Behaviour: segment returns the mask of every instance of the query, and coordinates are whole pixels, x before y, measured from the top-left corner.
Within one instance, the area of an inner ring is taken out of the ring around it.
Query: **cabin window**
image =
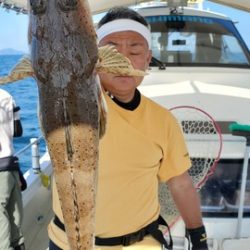
[[[241,49],[240,45],[238,41],[235,37],[226,35],[222,36],[222,48],[221,59],[221,63],[230,63],[247,64],[248,62],[246,57],[242,52],[241,54]]]
[[[200,66],[204,65],[227,66],[246,67],[250,67],[250,56],[247,48],[234,26],[232,22],[225,20],[220,20],[215,18],[188,16],[158,16],[146,17],[147,21],[150,23],[152,36],[152,50],[154,58],[169,66],[174,65]]]

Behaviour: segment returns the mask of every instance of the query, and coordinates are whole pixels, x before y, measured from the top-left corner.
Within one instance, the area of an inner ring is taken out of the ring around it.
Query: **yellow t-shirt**
[[[160,209],[158,198],[158,184],[159,180],[165,182],[172,177],[179,175],[186,171],[191,165],[181,130],[176,120],[169,111],[142,95],[140,105],[133,111],[127,110],[119,106],[107,95],[108,115],[107,130],[104,137],[100,140],[99,157],[98,184],[96,206],[96,236],[103,237],[113,237],[123,235],[137,231],[154,221],[158,218]],[[52,223],[49,227],[49,233],[50,239],[63,249],[67,249],[65,245],[67,241],[63,232]],[[53,198],[53,206],[55,213],[63,223],[62,215],[56,190],[54,187]],[[159,243],[151,238],[151,243],[159,247]],[[123,249],[121,248],[111,248],[114,249]],[[98,250],[103,248],[97,247]]]

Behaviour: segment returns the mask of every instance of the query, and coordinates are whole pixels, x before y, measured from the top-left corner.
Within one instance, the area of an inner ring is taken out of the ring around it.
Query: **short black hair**
[[[147,27],[148,27],[148,24],[146,20],[137,12],[129,8],[125,7],[115,7],[111,9],[105,14],[105,16],[99,21],[98,25],[98,29],[99,28],[103,25],[111,21],[118,19],[130,19],[138,22],[142,24]]]

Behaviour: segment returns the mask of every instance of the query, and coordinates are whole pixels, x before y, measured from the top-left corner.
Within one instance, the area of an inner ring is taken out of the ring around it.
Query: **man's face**
[[[118,51],[128,58],[129,58],[132,64],[135,69],[139,69],[144,71],[148,68],[151,57],[151,51],[149,50],[147,42],[143,36],[136,32],[130,31],[124,31],[120,32],[117,32],[110,34],[105,37],[100,41],[99,46],[103,46],[108,44],[116,47]],[[101,80],[102,86],[113,95],[116,97],[129,95],[133,95],[130,97],[133,98],[134,91],[137,86],[143,81],[143,77],[118,76],[116,75],[104,73],[99,74]]]

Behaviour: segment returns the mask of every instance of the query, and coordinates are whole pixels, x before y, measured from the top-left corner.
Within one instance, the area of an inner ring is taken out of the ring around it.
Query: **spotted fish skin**
[[[29,41],[31,49],[31,62],[38,85],[40,113],[40,122],[48,148],[53,168],[64,220],[70,250],[94,249],[94,226],[95,198],[98,155],[99,127],[98,86],[93,72],[98,56],[98,51],[96,43],[96,37],[88,2],[83,0],[30,0],[29,29]]]

